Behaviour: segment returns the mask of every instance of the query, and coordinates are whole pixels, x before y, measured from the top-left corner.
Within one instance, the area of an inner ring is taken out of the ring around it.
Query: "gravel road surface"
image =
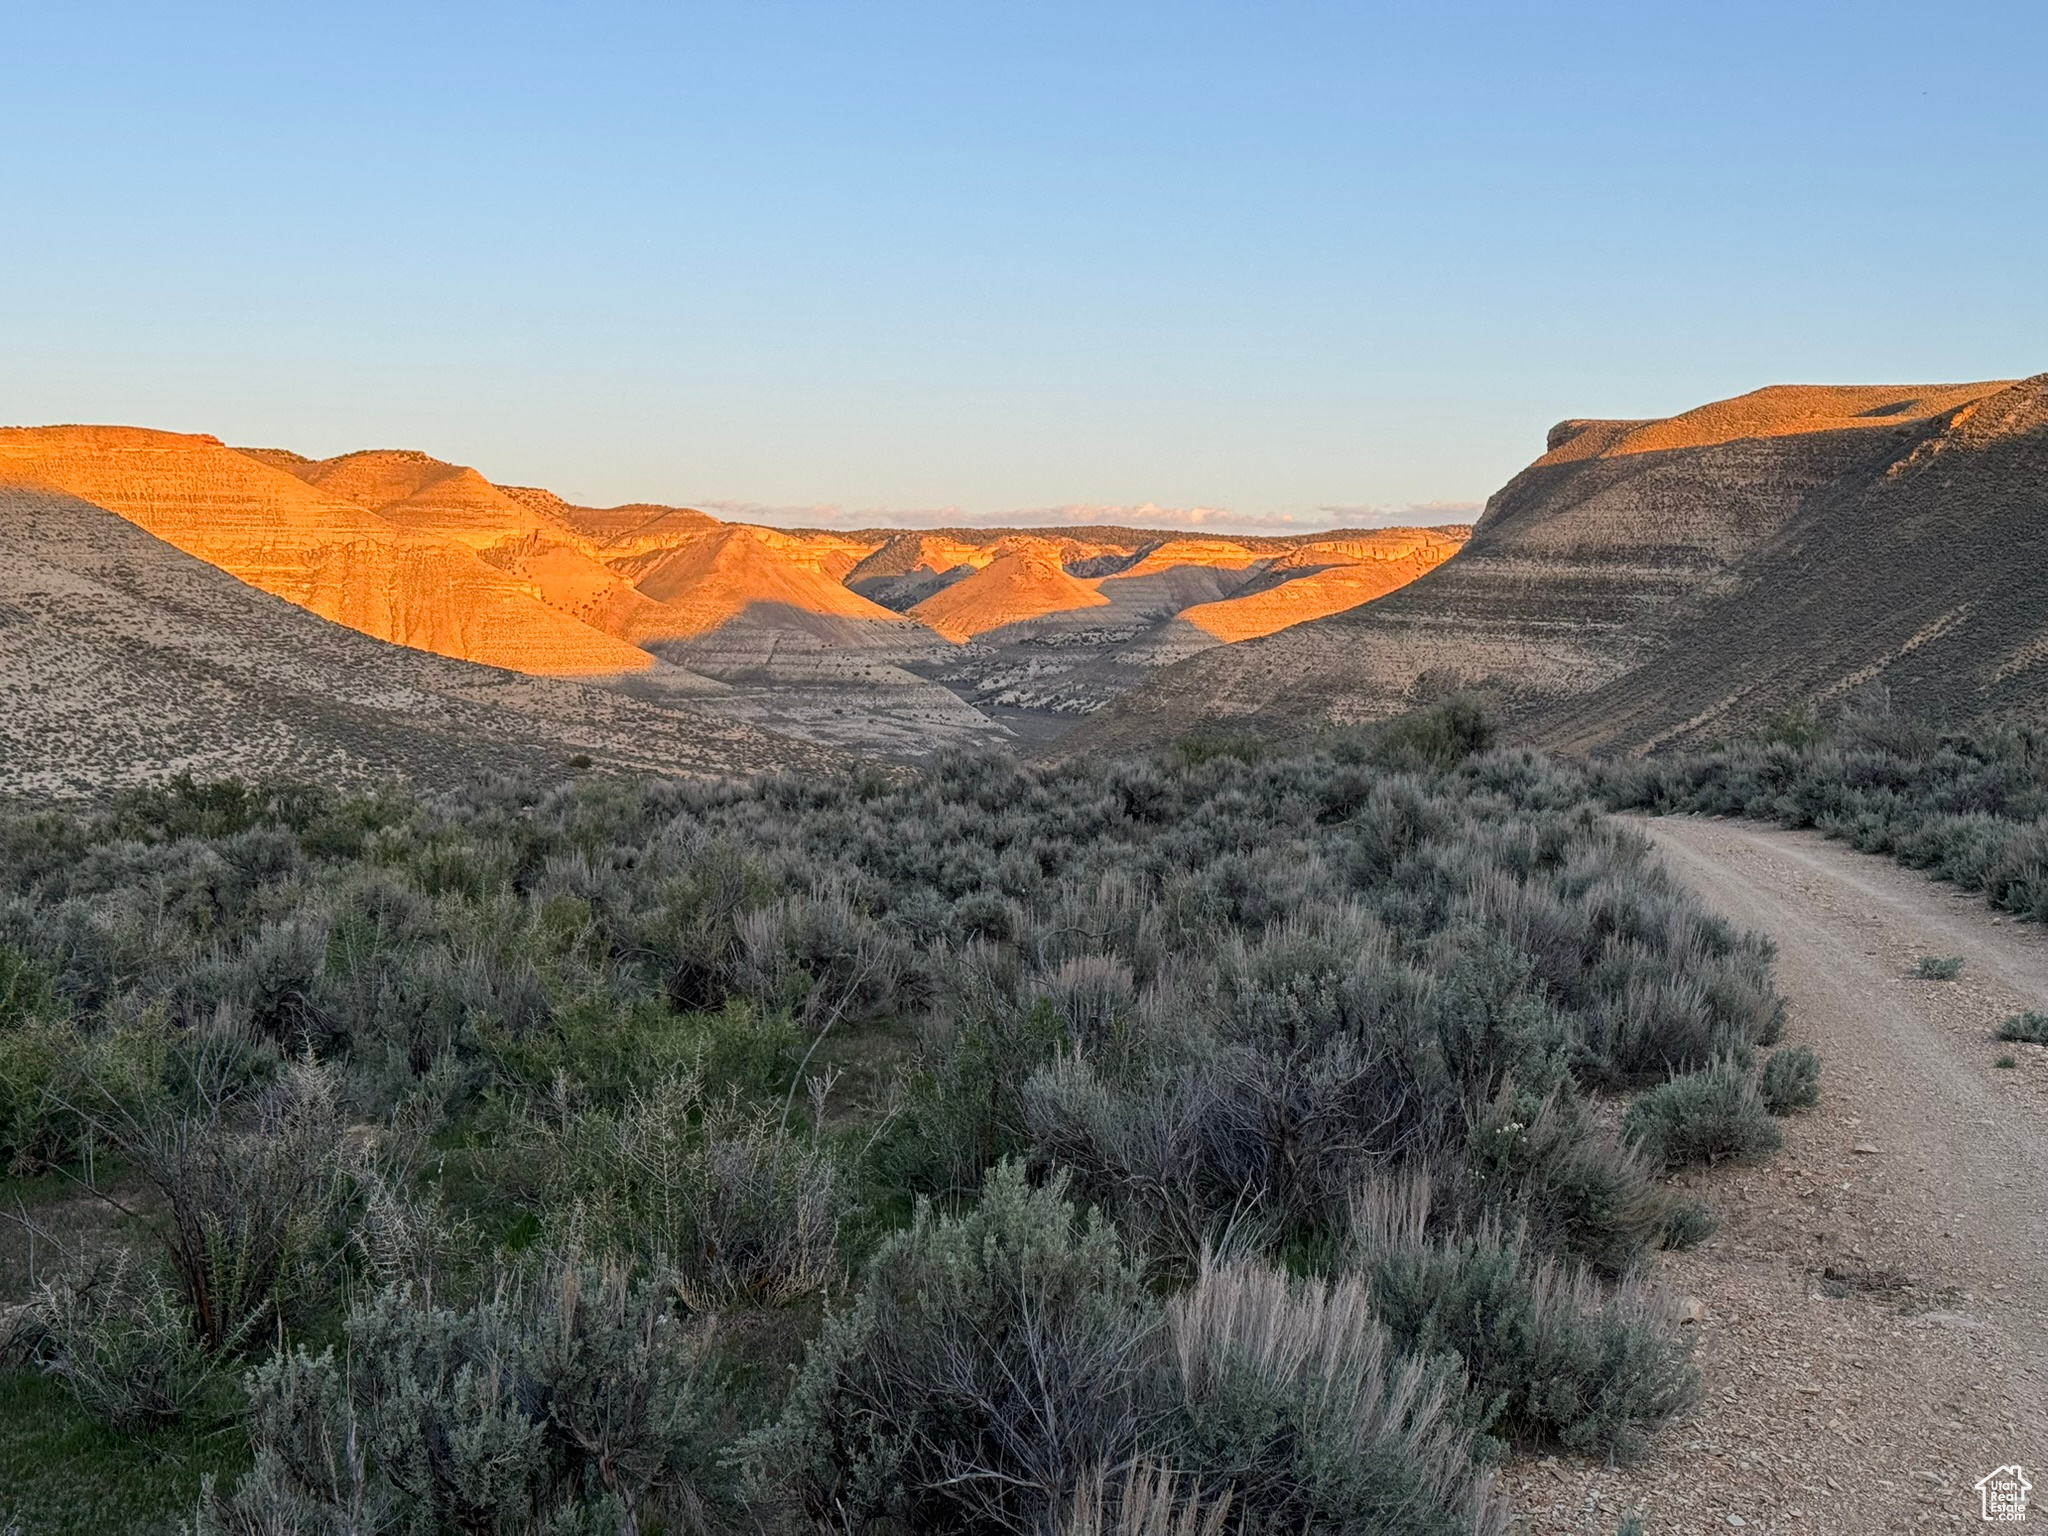
[[[2048,1012],[2048,931],[1993,915],[1979,899],[1820,837],[1745,823],[1684,817],[1632,820],[1709,906],[1778,943],[1777,985],[1791,1007],[1786,1042],[1812,1045],[1824,1060],[1821,1104],[1786,1121],[1786,1148],[1765,1164],[1686,1176],[1722,1218],[1719,1232],[1696,1251],[1662,1256],[1661,1274],[1696,1319],[1705,1398],[1638,1466],[1617,1470],[1569,1460],[1518,1463],[1507,1473],[1522,1531],[1613,1534],[1623,1513],[1642,1510],[1655,1534],[1832,1531],[1857,1536],[1924,1529],[1982,1528],[1977,1479],[2014,1463],[2037,1485],[2026,1525],[2048,1527],[2048,1048],[1996,1042],[1996,1026],[2022,1008]],[[1962,957],[1962,976],[1948,983],[1910,978],[1920,957]]]

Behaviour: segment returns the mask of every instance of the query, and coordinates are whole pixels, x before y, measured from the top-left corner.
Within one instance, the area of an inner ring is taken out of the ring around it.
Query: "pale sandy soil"
[[[1519,1463],[1506,1473],[1521,1532],[1613,1534],[1623,1513],[1640,1508],[1657,1536],[1704,1531],[1882,1533],[1981,1526],[1975,1480],[2001,1465],[2018,1462],[2037,1485],[2029,1524],[2048,1524],[2048,1049],[1995,1042],[1996,1025],[2023,1007],[2048,1011],[2048,931],[1993,916],[1979,900],[1815,836],[1731,822],[1674,818],[1640,823],[1671,867],[1720,912],[1778,941],[1778,985],[1791,1004],[1787,1042],[1812,1044],[1825,1058],[1821,1105],[1787,1121],[1785,1150],[1758,1168],[1712,1170],[1690,1179],[1722,1216],[1720,1232],[1699,1249],[1660,1260],[1667,1284],[1698,1302],[1703,1401],[1635,1467],[1618,1469],[1574,1461]],[[1928,955],[1965,957],[1962,978],[1947,984],[1906,979],[1917,959]]]

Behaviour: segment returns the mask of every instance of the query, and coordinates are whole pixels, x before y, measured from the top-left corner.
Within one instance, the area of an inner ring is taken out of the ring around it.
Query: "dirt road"
[[[1691,1179],[1722,1216],[1720,1232],[1699,1249],[1663,1259],[1666,1282],[1696,1301],[1706,1399],[1639,1467],[1615,1471],[1569,1462],[1518,1467],[1509,1474],[1524,1531],[1613,1533],[1622,1512],[1643,1509],[1654,1533],[1824,1531],[1856,1535],[1982,1525],[1977,1479],[2015,1462],[2037,1486],[2027,1526],[2048,1527],[2048,1049],[1995,1042],[1996,1025],[2021,1008],[2048,1012],[2048,931],[1994,917],[1979,900],[1813,835],[1710,819],[1639,820],[1670,868],[1731,921],[1766,932],[1779,944],[1778,985],[1791,1006],[1786,1042],[1812,1044],[1825,1061],[1821,1105],[1787,1121],[1785,1150],[1759,1168],[1713,1170]],[[1926,955],[1963,957],[1962,977],[1946,984],[1908,977]]]

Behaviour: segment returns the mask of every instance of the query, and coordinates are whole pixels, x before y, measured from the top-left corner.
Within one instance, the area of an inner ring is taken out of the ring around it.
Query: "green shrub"
[[[1713,1234],[1718,1224],[1713,1212],[1706,1204],[1696,1200],[1679,1198],[1671,1200],[1666,1208],[1659,1235],[1661,1244],[1670,1249],[1683,1249],[1695,1246]]]
[[[1668,1168],[1727,1160],[1752,1163],[1779,1147],[1783,1137],[1750,1075],[1734,1060],[1725,1058],[1706,1068],[1678,1077],[1642,1095],[1630,1107],[1623,1121],[1623,1136],[1656,1163]]]
[[[1406,1347],[1424,1356],[1449,1352],[1463,1364],[1467,1385],[1466,1407],[1474,1426],[1523,1446],[1557,1446],[1582,1453],[1630,1458],[1640,1453],[1652,1433],[1690,1402],[1697,1383],[1687,1348],[1655,1299],[1634,1276],[1605,1288],[1581,1267],[1532,1252],[1524,1229],[1487,1220],[1471,1230],[1429,1236],[1431,1194],[1427,1180],[1408,1178],[1369,1184],[1354,1204],[1352,1261],[1370,1291],[1377,1314]]]
[[[1998,1027],[1997,1038],[2003,1041],[2048,1045],[2048,1014],[2032,1011],[2025,1011],[2010,1016]]]
[[[0,1031],[0,1170],[17,1177],[33,1175],[52,1165],[70,1161],[77,1143],[76,1116],[66,1112],[59,1096],[69,1060],[79,1045],[74,1031],[65,1024],[41,1020],[25,1020]]]
[[[1818,1054],[1805,1045],[1776,1050],[1765,1062],[1759,1080],[1759,1091],[1767,1109],[1774,1115],[1784,1116],[1797,1109],[1811,1107],[1819,1102],[1821,1063]]]
[[[1025,1086],[1033,1071],[1056,1058],[1068,1042],[1067,1025],[1050,999],[1014,1007],[1000,993],[1021,984],[1021,978],[985,974],[1001,965],[974,966],[976,946],[969,946],[962,981],[963,1005],[949,1016],[933,1021],[924,1040],[923,1069],[910,1080],[906,1111],[893,1126],[880,1156],[887,1176],[919,1193],[943,1193],[974,1188],[988,1168],[1029,1146]]]
[[[11,945],[0,943],[0,1036],[31,1019],[49,1018],[59,1011],[54,978],[50,971]]]
[[[1538,1248],[1576,1258],[1609,1275],[1621,1274],[1653,1247],[1671,1243],[1673,1199],[1658,1187],[1643,1156],[1596,1121],[1581,1099],[1559,1092],[1533,1104],[1526,1096],[1505,1090],[1478,1120],[1466,1144],[1466,1169],[1474,1178],[1486,1209],[1525,1228]]]
[[[1468,697],[1456,696],[1410,713],[1384,729],[1372,745],[1373,753],[1393,767],[1410,770],[1423,769],[1447,770],[1492,746],[1497,731],[1481,703]]]
[[[1940,981],[1950,981],[1959,977],[1964,967],[1964,959],[1959,956],[1945,957],[1923,956],[1917,962],[1913,973],[1914,979]]]
[[[878,1517],[898,1520],[914,1531],[978,1529],[1028,1533],[1046,1526],[1095,1468],[1126,1466],[1148,1444],[1159,1412],[1154,1343],[1159,1317],[1138,1262],[1126,1256],[1112,1228],[1068,1203],[1064,1178],[1034,1191],[1015,1161],[992,1169],[973,1211],[947,1218],[921,1203],[911,1227],[882,1245],[852,1309],[828,1320],[780,1422],[753,1439],[748,1450],[765,1475],[788,1479],[809,1515],[823,1525],[853,1530]]]
[[[149,1022],[82,1035],[75,1021],[31,1018],[0,1032],[0,1169],[14,1176],[28,1176],[84,1159],[100,1111],[137,1115],[159,1099],[166,1052],[164,1034]]]
[[[787,1086],[801,1053],[801,1034],[787,1015],[765,1014],[737,998],[713,1013],[678,1014],[656,995],[623,1000],[598,992],[562,1004],[539,1029],[519,1033],[487,1021],[474,1021],[477,1039],[503,1085],[520,1096],[544,1095],[563,1083],[580,1103],[613,1107],[677,1074],[698,1071],[713,1089],[735,1086],[748,1093],[768,1093]]]
[[[1174,751],[1180,762],[1191,767],[1198,767],[1225,758],[1254,765],[1267,755],[1270,746],[1264,739],[1249,731],[1230,729],[1219,724],[1210,724],[1189,733],[1175,744]]]

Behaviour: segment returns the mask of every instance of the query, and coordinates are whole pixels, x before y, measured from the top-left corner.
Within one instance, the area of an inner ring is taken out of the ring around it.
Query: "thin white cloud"
[[[1393,506],[1363,505],[1317,507],[1309,512],[1244,513],[1221,507],[1164,507],[1150,503],[1134,505],[1086,503],[973,512],[957,507],[921,508],[849,507],[836,504],[793,505],[730,501],[698,501],[690,504],[725,520],[794,528],[835,529],[921,529],[951,527],[1034,527],[1117,526],[1159,530],[1278,535],[1319,532],[1333,528],[1469,522],[1481,508],[1477,502],[1435,502]]]
[[[1431,501],[1392,506],[1370,504],[1322,506],[1317,511],[1347,526],[1424,526],[1473,522],[1483,509],[1483,503],[1464,501]]]

